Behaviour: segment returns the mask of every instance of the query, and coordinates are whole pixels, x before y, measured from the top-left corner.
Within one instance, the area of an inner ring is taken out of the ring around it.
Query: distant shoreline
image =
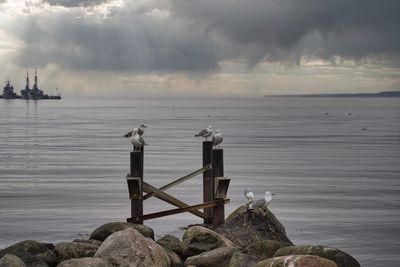
[[[329,94],[311,94],[291,95],[265,95],[262,97],[400,97],[400,91],[383,91],[385,92],[373,93],[349,93]]]

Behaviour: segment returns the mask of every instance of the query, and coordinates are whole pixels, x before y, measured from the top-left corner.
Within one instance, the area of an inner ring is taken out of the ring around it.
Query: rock
[[[261,260],[273,257],[274,253],[280,248],[285,246],[289,246],[290,244],[278,242],[279,241],[269,240],[261,240],[263,241],[258,241],[249,245],[244,249],[244,253],[248,254],[253,255],[261,259]]]
[[[309,255],[287,255],[289,256],[278,257],[267,259],[256,264],[256,267],[338,267],[333,261],[317,256]]]
[[[69,259],[78,258],[93,257],[99,247],[95,245],[91,244],[76,242],[63,242],[55,245],[55,249],[57,252],[59,256],[60,261],[64,261]]]
[[[338,249],[334,248],[321,246],[303,245],[299,245],[295,246],[289,246],[281,248],[275,252],[274,257],[289,255],[293,255],[293,254],[297,255],[301,254],[302,255],[314,255],[322,257],[330,260],[335,262],[338,267],[360,267],[360,264],[353,257],[346,253]]]
[[[154,232],[151,228],[144,225],[138,224],[119,222],[111,222],[113,223],[109,223],[102,225],[94,230],[90,236],[90,239],[94,239],[96,240],[103,241],[110,235],[116,232],[129,228],[133,228],[139,231],[143,236],[148,237],[154,240]]]
[[[7,254],[11,254],[16,256],[23,260],[28,267],[35,266],[45,266],[43,267],[52,266],[56,266],[59,262],[58,258],[55,252],[53,244],[40,243],[32,240],[25,240],[10,246],[4,249],[0,253],[0,258]]]
[[[95,245],[99,247],[100,245],[101,247],[102,241],[97,240],[93,239],[85,240],[87,239],[76,239],[71,242],[84,243]]]
[[[184,267],[184,263],[182,259],[178,254],[173,251],[166,248],[164,248],[165,251],[168,255],[170,259],[171,263],[171,267]]]
[[[232,241],[236,246],[244,247],[259,240],[274,240],[286,243],[293,244],[286,235],[285,228],[278,220],[271,211],[266,208],[257,208],[248,212],[246,208],[243,206],[237,209],[229,215],[224,224],[218,227],[215,231]]]
[[[180,240],[176,237],[172,235],[168,234],[156,241],[156,242],[163,247],[172,251],[178,254],[178,255],[182,255],[182,241]]]
[[[235,252],[237,253],[234,253],[229,263],[229,267],[254,267],[260,260],[258,257],[251,255],[246,254],[239,252]]]
[[[226,238],[211,230],[201,226],[192,226],[186,230],[182,239],[182,244],[183,254],[184,258],[190,257],[198,254],[218,248],[223,247],[232,247],[234,246],[232,242]]]
[[[108,262],[112,266],[135,266],[142,267],[146,266],[163,267],[168,267],[171,265],[170,258],[163,248],[154,241],[149,238],[145,238],[140,232],[132,228],[128,228],[124,230],[116,232],[105,239],[103,243],[94,255],[95,258],[101,258]]]
[[[187,258],[185,262],[185,266],[192,265],[196,266],[197,267],[208,267],[213,266],[224,267],[228,267],[230,261],[232,257],[235,252],[238,252],[238,249],[233,247],[221,247],[210,251],[204,252],[198,255]]]
[[[22,260],[18,257],[14,255],[10,254],[5,254],[0,260],[0,267],[26,267],[26,265],[23,260]]]
[[[66,260],[60,263],[57,267],[110,267],[110,266],[107,262],[102,259],[98,258],[86,257],[87,258],[72,259]]]

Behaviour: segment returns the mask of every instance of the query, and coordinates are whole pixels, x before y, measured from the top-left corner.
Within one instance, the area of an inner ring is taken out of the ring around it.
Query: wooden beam
[[[189,207],[189,205],[170,195],[147,183],[143,181],[143,190],[148,193],[154,193],[154,196],[175,206],[181,208],[185,207]],[[188,211],[191,213],[201,218],[208,218],[208,215],[204,214],[204,213],[197,210],[193,210],[195,211]]]
[[[208,208],[212,208],[222,204],[229,203],[230,199],[225,199],[221,200],[218,200],[190,206],[174,209],[148,214],[143,216],[143,220],[148,220],[166,216],[177,214],[185,212],[191,212],[200,209]]]
[[[174,181],[170,183],[159,188],[159,190],[164,191],[192,178],[202,173],[211,169],[211,164],[209,164],[189,174],[177,179]],[[154,196],[154,192],[150,193],[149,193],[144,196],[143,195],[143,200],[145,200],[153,196]]]

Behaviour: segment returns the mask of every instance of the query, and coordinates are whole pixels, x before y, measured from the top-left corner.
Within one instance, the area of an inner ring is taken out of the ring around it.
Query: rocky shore
[[[248,213],[244,207],[238,207],[226,220],[225,224],[213,230],[204,225],[191,226],[185,231],[182,240],[172,235],[166,235],[155,241],[153,230],[146,226],[120,222],[114,222],[103,225],[93,231],[88,240],[75,240],[71,242],[62,242],[57,244],[41,243],[31,240],[25,240],[0,250],[0,267],[103,267],[132,266],[145,267],[149,266],[162,267],[178,267],[182,266],[199,267],[286,267],[360,267],[359,263],[350,255],[338,249],[316,245],[294,245],[286,235],[285,229],[269,209],[256,209]]]

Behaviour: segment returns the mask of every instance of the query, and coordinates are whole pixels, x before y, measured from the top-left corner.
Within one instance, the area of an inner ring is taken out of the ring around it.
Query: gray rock
[[[176,237],[172,235],[168,234],[157,240],[156,242],[163,247],[172,251],[173,251],[179,255],[182,255],[182,250],[183,252],[182,245],[182,241],[180,240]]]
[[[178,254],[173,251],[166,248],[164,248],[165,251],[168,255],[170,259],[171,263],[171,267],[184,267],[184,263],[182,258]]]
[[[32,240],[26,240],[17,243],[8,247],[4,249],[0,252],[0,258],[7,254],[11,254],[16,256],[23,260],[28,267],[39,267],[56,266],[59,262],[58,258],[55,252],[53,244],[40,243]]]
[[[83,239],[76,239],[71,242],[83,243],[92,244],[92,245],[101,246],[102,242],[102,241],[97,240],[93,239],[87,239],[89,240]]]
[[[333,261],[317,256],[311,255],[289,255],[287,256],[279,257],[267,259],[258,263],[255,267],[284,267],[288,266],[293,267],[338,267]]]
[[[185,266],[192,265],[196,266],[197,267],[208,267],[213,266],[224,267],[228,267],[230,261],[232,257],[235,252],[238,252],[238,249],[233,247],[222,247],[210,251],[204,252],[198,255],[187,258],[185,262]]]
[[[246,254],[239,252],[235,252],[237,253],[234,253],[229,263],[229,267],[254,267],[260,260],[258,257],[251,255]]]
[[[26,264],[18,257],[14,255],[10,254],[5,254],[0,260],[0,267],[26,267]]]
[[[273,214],[273,213],[266,208],[257,208],[249,212],[243,205],[229,215],[224,224],[218,227],[215,231],[224,236],[240,247],[244,247],[257,241],[264,240],[274,240],[286,243],[293,244],[286,235],[285,229],[284,227]]]
[[[160,267],[170,267],[171,265],[170,258],[163,248],[155,242],[149,238],[145,238],[142,234],[135,229],[129,228],[124,230],[116,232],[108,237],[104,241],[94,256],[96,258],[101,258],[108,262],[112,266],[132,266],[143,267],[147,266]]]
[[[87,258],[71,259],[67,260],[60,263],[57,267],[110,267],[110,265],[105,261],[103,259],[97,258],[85,257]]]
[[[138,230],[143,236],[148,237],[154,240],[154,232],[151,228],[144,225],[138,224],[119,222],[111,222],[113,223],[109,223],[102,225],[94,230],[90,236],[90,239],[94,239],[96,240],[103,241],[110,235],[114,233],[128,228],[132,228]]]
[[[186,230],[182,239],[183,256],[186,258],[221,247],[232,247],[234,246],[232,242],[226,238],[211,230],[201,226],[192,226]]]
[[[59,256],[60,261],[64,261],[69,259],[78,258],[93,257],[99,247],[95,245],[91,244],[76,242],[63,242],[55,245],[55,249]]]
[[[245,248],[243,252],[247,254],[253,255],[261,259],[261,260],[269,258],[272,258],[275,252],[282,247],[291,245],[289,244],[280,242],[272,240],[261,240],[263,241],[258,241],[249,245]]]
[[[314,255],[322,257],[330,260],[336,263],[338,267],[360,267],[360,265],[355,258],[344,252],[338,249],[329,247],[322,246],[302,245],[298,245],[296,246],[290,246],[281,248],[275,252],[274,257],[289,255]]]

